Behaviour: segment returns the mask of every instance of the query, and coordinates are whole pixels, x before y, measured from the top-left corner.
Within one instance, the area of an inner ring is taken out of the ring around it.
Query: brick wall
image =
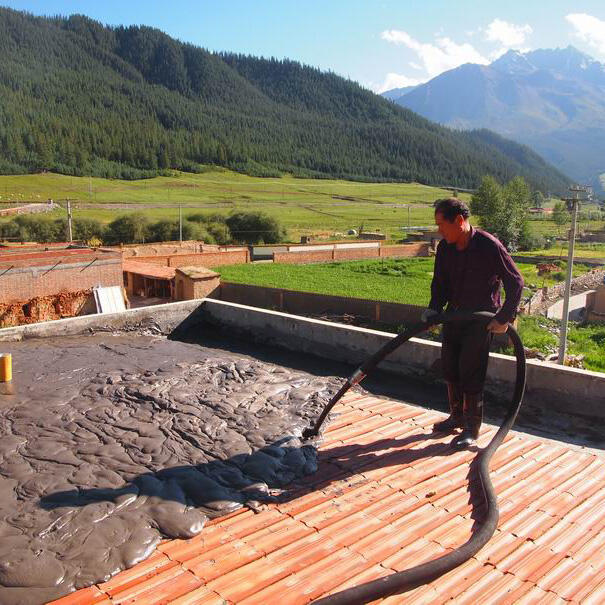
[[[211,267],[216,266],[249,263],[249,250],[240,248],[235,250],[230,250],[222,252],[209,252],[194,254],[185,254],[138,257],[131,259],[138,261],[172,267],[197,266]]]
[[[334,250],[323,250],[319,251],[292,252],[274,253],[273,256],[274,263],[293,264],[318,263],[323,262],[329,262],[334,260]]]
[[[360,260],[379,257],[380,252],[380,248],[378,247],[358,248],[354,249],[338,248],[334,250],[334,259],[338,261],[349,260]]]
[[[249,262],[249,253],[248,249],[239,249],[235,250],[222,252],[211,252],[199,254],[183,255],[176,255],[169,258],[168,266],[174,267],[193,266],[200,266],[209,267],[225,265],[242,264]]]
[[[426,257],[430,256],[430,242],[419,242],[415,243],[390,246],[384,246],[380,248],[380,257]]]
[[[77,292],[97,286],[122,286],[123,281],[122,272],[121,258],[108,258],[97,259],[93,257],[74,260],[64,260],[59,264],[54,266],[57,261],[44,265],[39,264],[32,266],[33,259],[21,261],[22,266],[16,265],[17,261],[0,263],[0,303],[13,302],[25,300],[40,296],[46,296],[63,292]]]
[[[418,242],[418,243],[366,248],[336,248],[332,250],[322,250],[298,252],[288,252],[274,253],[273,258],[274,262],[288,264],[298,264],[315,263],[336,261],[359,260],[382,257],[425,257],[429,256],[429,252],[430,244],[425,242]]]
[[[157,256],[140,256],[129,258],[129,260],[139,261],[143,263],[147,263],[156,264],[162,266],[169,266],[169,262],[170,256],[163,256],[159,255]]]

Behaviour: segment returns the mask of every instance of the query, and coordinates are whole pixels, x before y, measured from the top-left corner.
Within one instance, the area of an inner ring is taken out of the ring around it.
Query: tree
[[[238,212],[229,216],[226,220],[227,225],[235,241],[242,243],[256,244],[261,243],[276,243],[282,241],[286,235],[285,230],[276,219],[262,212]]]
[[[566,206],[563,202],[556,202],[553,208],[552,219],[558,227],[562,227],[568,222],[570,218]]]
[[[128,215],[122,215],[113,220],[106,228],[103,239],[109,244],[118,244],[141,243],[145,241],[148,236],[149,222],[146,216],[140,212],[136,212]]]
[[[533,195],[533,204],[535,208],[543,209],[545,198],[541,191],[537,190],[536,190]]]
[[[479,217],[480,225],[499,239],[511,251],[518,249],[522,235],[527,239],[529,232],[527,224],[529,207],[531,198],[529,186],[522,177],[516,177],[503,187],[496,182],[491,176],[485,176],[478,190],[471,198],[471,212]]]
[[[173,241],[178,238],[178,222],[172,221],[165,219],[156,222],[150,225],[148,232],[148,240],[146,241],[152,242]],[[176,238],[173,237],[175,232],[176,229]]]
[[[18,227],[18,238],[22,241],[33,241],[43,243],[48,242],[61,241],[65,241],[65,231],[61,219],[55,220],[43,217],[31,215],[21,215],[14,218],[13,221]]]
[[[504,215],[499,235],[507,248],[514,251],[518,249],[522,234],[529,230],[527,225],[528,219],[528,211],[531,204],[531,191],[529,186],[522,177],[515,177],[505,185],[503,189]]]
[[[87,242],[93,238],[102,239],[104,231],[103,225],[98,220],[89,218],[77,218],[73,220],[74,231],[73,236],[75,240],[83,241]]]

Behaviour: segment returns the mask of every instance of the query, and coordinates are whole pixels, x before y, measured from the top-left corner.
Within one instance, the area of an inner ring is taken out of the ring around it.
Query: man
[[[437,248],[429,308],[423,312],[423,321],[440,312],[447,303],[447,310],[488,311],[497,314],[487,325],[482,321],[451,322],[443,325],[442,364],[444,377],[447,384],[450,415],[447,419],[434,425],[434,430],[451,432],[458,427],[463,431],[452,441],[452,446],[461,449],[473,445],[478,436],[483,417],[483,392],[491,340],[494,333],[505,333],[517,310],[524,283],[522,277],[504,246],[491,234],[471,226],[469,222],[470,212],[465,203],[455,197],[435,201],[435,221],[442,239]],[[503,282],[506,295],[505,303],[501,307],[500,290]]]

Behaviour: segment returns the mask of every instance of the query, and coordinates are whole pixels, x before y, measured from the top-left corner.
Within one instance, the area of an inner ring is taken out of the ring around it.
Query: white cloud
[[[496,18],[489,24],[485,30],[485,40],[500,43],[503,47],[507,49],[519,47],[525,43],[526,39],[533,31],[532,27],[528,24],[522,25],[516,25]]]
[[[424,81],[407,77],[407,76],[395,73],[388,73],[385,78],[384,82],[380,85],[372,85],[371,87],[375,92],[380,93],[397,88],[401,88],[411,86],[415,86],[420,84]]]
[[[565,18],[575,29],[575,35],[595,49],[600,53],[605,55],[605,22],[593,16],[583,13],[568,14]]]
[[[438,37],[433,44],[420,42],[410,36],[407,32],[399,30],[384,30],[381,35],[382,39],[394,44],[405,46],[414,52],[425,70],[429,78],[433,78],[443,72],[454,68],[465,63],[489,64],[488,60],[484,57],[469,43],[458,44],[447,37]]]

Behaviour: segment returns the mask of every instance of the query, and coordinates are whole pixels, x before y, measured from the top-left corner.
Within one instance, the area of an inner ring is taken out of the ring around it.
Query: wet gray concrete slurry
[[[0,391],[0,603],[7,605],[42,603],[82,587],[105,580],[151,555],[162,536],[188,538],[200,533],[207,519],[247,506],[255,509],[271,499],[273,491],[316,469],[316,448],[301,443],[296,437],[342,384],[342,379],[294,370],[236,353],[149,336],[104,334],[95,336],[9,343],[13,356],[14,382]]]

